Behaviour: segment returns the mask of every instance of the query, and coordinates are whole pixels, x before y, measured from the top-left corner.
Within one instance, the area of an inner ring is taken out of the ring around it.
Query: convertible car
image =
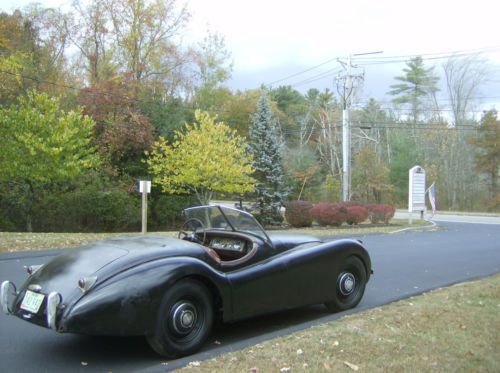
[[[370,257],[360,241],[342,239],[326,243],[310,235],[266,232],[252,215],[246,212],[222,206],[201,206],[184,210],[186,220],[176,238],[145,236],[110,239],[67,251],[44,265],[27,267],[28,277],[24,284],[18,288],[10,281],[2,282],[0,299],[3,311],[35,324],[63,333],[67,332],[94,335],[144,335],[152,348],[164,357],[173,358],[194,353],[201,347],[209,335],[214,319],[230,322],[258,315],[314,304],[324,304],[332,312],[342,311],[356,306],[360,301],[372,271]]]

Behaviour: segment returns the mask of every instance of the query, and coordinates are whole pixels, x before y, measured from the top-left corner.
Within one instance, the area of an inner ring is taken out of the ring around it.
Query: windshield
[[[222,206],[202,206],[185,209],[184,214],[187,219],[195,218],[201,221],[206,229],[216,229],[230,231],[244,231],[255,235],[267,241],[270,240],[262,227],[251,214],[240,210]]]

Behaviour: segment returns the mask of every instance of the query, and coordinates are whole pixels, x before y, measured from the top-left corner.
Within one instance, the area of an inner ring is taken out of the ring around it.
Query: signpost
[[[412,224],[412,216],[413,212],[420,212],[420,218],[423,219],[426,208],[425,200],[426,190],[426,174],[424,169],[417,165],[409,170],[409,200],[408,204],[409,220],[409,224]]]
[[[142,234],[145,234],[147,231],[147,194],[152,192],[151,191],[151,181],[144,180],[140,180],[139,183],[138,189],[139,193],[142,193]]]

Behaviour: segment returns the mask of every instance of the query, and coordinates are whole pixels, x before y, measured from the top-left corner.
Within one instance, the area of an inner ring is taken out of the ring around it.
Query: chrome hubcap
[[[197,318],[197,314],[196,307],[192,303],[183,301],[174,305],[172,309],[171,316],[172,325],[173,329],[177,334],[182,335],[186,335],[192,331],[196,323]]]
[[[355,276],[351,273],[347,272],[343,272],[339,277],[338,283],[338,287],[341,294],[345,296],[349,295],[354,291],[356,284]]]

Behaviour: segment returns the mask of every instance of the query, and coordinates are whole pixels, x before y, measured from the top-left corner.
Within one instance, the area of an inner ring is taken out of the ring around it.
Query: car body
[[[14,315],[24,320],[56,331],[94,335],[145,335],[152,348],[162,355],[170,358],[190,354],[199,349],[209,335],[214,319],[230,322],[263,314],[309,305],[323,303],[332,311],[342,311],[356,306],[363,295],[366,284],[372,273],[370,257],[360,241],[346,239],[326,242],[309,235],[265,231],[250,213],[221,206],[201,206],[184,210],[187,219],[176,238],[145,235],[110,239],[67,251],[42,266],[28,267],[29,278],[18,290],[11,281],[4,281],[1,286],[1,304],[5,313]]]

